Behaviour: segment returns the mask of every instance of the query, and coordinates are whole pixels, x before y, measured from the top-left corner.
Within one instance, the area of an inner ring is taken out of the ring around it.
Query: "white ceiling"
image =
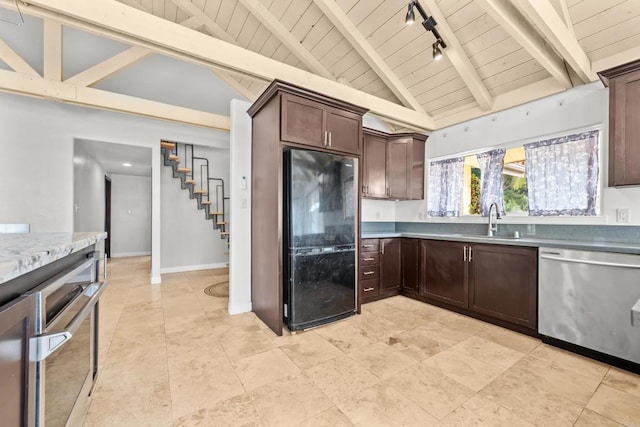
[[[63,17],[64,79],[88,69],[130,48],[124,44],[71,28],[76,26],[132,43],[149,55],[134,63],[115,57],[122,67],[84,86],[103,90],[81,92],[100,99],[105,90],[190,109],[195,111],[228,115],[230,98],[256,99],[272,78],[282,79],[353,102],[362,101],[362,105],[390,121],[422,129],[437,129],[496,112],[597,80],[596,72],[640,58],[640,0],[418,0],[428,14],[436,19],[438,30],[447,45],[442,60],[434,61],[430,52],[435,35],[422,29],[418,13],[416,25],[406,26],[404,20],[409,0],[117,0],[94,0],[90,6],[51,0],[31,0],[31,11],[53,20]],[[0,23],[0,38],[33,68],[35,73],[16,60],[6,48],[0,54],[0,69],[12,66],[24,70],[14,77],[20,84],[3,84],[3,89],[47,98],[60,89],[62,101],[77,100],[65,93],[67,86],[49,85],[46,78],[39,84],[53,89],[45,92],[24,79],[26,72],[43,75],[43,25],[39,18],[29,18],[23,27]],[[155,113],[153,104],[147,103],[134,113],[171,120],[182,113],[179,108],[165,114]],[[208,124],[219,119],[209,114],[207,122],[192,115],[182,122],[224,129],[225,123]],[[172,55],[149,54],[148,48]],[[114,9],[108,18],[101,10]]]
[[[75,139],[74,144],[81,144],[85,152],[92,157],[103,166],[105,173],[112,174],[143,176],[151,176],[151,148],[111,143],[81,139]],[[126,167],[121,164],[130,163],[133,167]]]

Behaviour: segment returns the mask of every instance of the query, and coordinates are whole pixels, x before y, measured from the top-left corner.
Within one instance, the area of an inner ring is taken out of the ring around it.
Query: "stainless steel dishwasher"
[[[640,290],[640,255],[635,255],[539,247],[539,333],[547,337],[575,345],[637,364],[640,363]]]

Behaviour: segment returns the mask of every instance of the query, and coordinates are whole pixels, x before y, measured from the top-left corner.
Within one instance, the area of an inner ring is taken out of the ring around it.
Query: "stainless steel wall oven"
[[[78,425],[85,413],[89,395],[97,372],[98,306],[98,300],[106,287],[106,282],[98,282],[98,253],[92,253],[88,259],[80,261],[71,268],[43,283],[28,293],[35,296],[35,311],[36,335],[32,343],[33,354],[31,359],[35,362],[36,376],[36,387],[35,400],[36,410],[35,425],[39,427],[62,427],[68,425]]]

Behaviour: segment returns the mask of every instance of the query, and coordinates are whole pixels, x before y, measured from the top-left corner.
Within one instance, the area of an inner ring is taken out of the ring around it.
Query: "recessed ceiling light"
[[[122,163],[122,166],[127,167],[132,167],[132,164],[130,163]]]

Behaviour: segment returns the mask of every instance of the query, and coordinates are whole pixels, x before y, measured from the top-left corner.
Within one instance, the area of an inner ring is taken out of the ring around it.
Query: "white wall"
[[[251,311],[251,178],[251,164],[252,124],[251,119],[246,112],[251,103],[238,100],[231,100],[231,121],[230,144],[231,166],[230,189],[231,215],[230,278],[229,314],[233,314]]]
[[[73,232],[73,142],[75,138],[147,147],[151,147],[152,171],[152,281],[159,282],[161,238],[160,221],[160,180],[161,160],[159,141],[163,139],[186,141],[205,146],[227,148],[229,135],[227,133],[140,117],[70,105],[5,93],[0,93],[0,138],[3,150],[0,163],[0,223],[30,223],[34,232],[51,231]]]
[[[73,230],[77,232],[88,231],[104,231],[105,211],[105,173],[102,164],[90,155],[79,141],[74,141],[73,168],[73,186],[74,190],[73,199],[73,219],[74,223]]]
[[[603,88],[602,83],[596,82],[591,84],[577,87],[562,93],[517,107],[433,132],[426,142],[426,161],[445,156],[474,152],[494,147],[525,143],[551,136],[563,134],[593,126],[601,126],[601,158],[602,210],[600,218],[528,218],[518,219],[519,222],[579,223],[615,224],[615,208],[630,208],[631,225],[640,225],[640,187],[617,189],[607,187],[608,144],[608,89]],[[396,202],[395,209],[396,221],[421,221],[423,213],[426,209],[426,201]],[[470,221],[485,221],[478,217]],[[440,219],[430,219],[430,221],[444,221]],[[386,202],[391,206],[392,202]]]
[[[151,255],[151,177],[125,175],[111,174],[111,257],[117,257]]]
[[[189,198],[189,190],[181,188],[180,179],[172,177],[172,171],[170,167],[163,167],[161,173],[161,213],[162,221],[161,230],[163,242],[161,254],[162,258],[162,273],[212,268],[226,267],[228,261],[226,239],[222,239],[219,231],[213,229],[213,220],[205,218],[205,210],[197,210],[197,200]],[[196,156],[209,159],[211,177],[219,177],[225,180],[225,185],[229,186],[229,149],[216,149],[200,146],[194,146],[194,152]],[[210,189],[213,204],[215,192],[212,181]],[[201,181],[197,171],[194,178],[199,186]]]

